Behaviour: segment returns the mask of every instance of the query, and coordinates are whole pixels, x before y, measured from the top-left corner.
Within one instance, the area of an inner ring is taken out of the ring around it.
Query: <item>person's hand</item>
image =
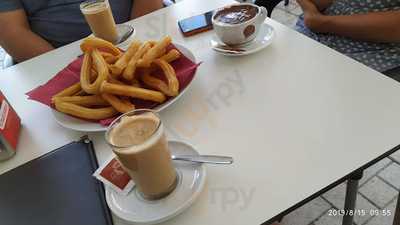
[[[310,0],[297,0],[298,3],[302,9],[304,14],[304,21],[306,26],[311,30],[317,33],[322,24],[324,16],[318,9],[316,5]]]

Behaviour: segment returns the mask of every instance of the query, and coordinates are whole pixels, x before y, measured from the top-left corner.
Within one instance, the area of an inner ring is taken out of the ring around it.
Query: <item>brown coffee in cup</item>
[[[116,26],[108,0],[90,0],[86,1],[80,5],[81,10],[92,31],[95,36],[114,43],[118,42],[118,34]]]
[[[229,24],[239,24],[247,21],[253,18],[257,15],[258,11],[258,8],[250,5],[232,5],[232,6],[225,8],[224,9],[219,11],[215,14],[214,19],[219,22]]]
[[[116,122],[112,124],[107,132],[106,137],[114,152],[124,168],[136,184],[136,186],[146,199],[156,199],[164,197],[174,190],[177,182],[177,177],[175,169],[173,165],[168,147],[168,143],[164,134],[163,126],[159,118],[153,112],[146,112],[138,114],[134,111],[130,114],[124,115]]]
[[[255,39],[261,28],[268,14],[267,10],[263,7],[248,3],[242,3],[240,4],[236,4],[224,7],[216,10],[212,18],[212,22],[215,32],[218,37],[218,39],[226,45],[232,46],[236,46],[248,43]]]

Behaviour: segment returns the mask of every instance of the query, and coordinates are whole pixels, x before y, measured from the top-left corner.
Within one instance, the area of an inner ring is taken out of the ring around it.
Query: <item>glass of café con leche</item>
[[[115,120],[108,128],[106,132],[106,140],[121,163],[123,167],[135,183],[139,193],[145,198],[150,200],[154,200],[162,198],[166,196],[174,190],[177,184],[177,174],[174,166],[172,162],[167,140],[164,133],[164,128],[160,118],[153,110],[135,110],[122,115]]]
[[[125,40],[133,33],[133,29],[131,26],[124,24],[116,25],[112,12],[111,7],[108,0],[87,0],[80,4],[80,9],[86,20],[91,30],[96,37],[106,40],[115,44],[117,44]]]

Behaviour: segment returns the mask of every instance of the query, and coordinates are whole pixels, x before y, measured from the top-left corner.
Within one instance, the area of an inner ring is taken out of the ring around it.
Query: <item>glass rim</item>
[[[108,2],[108,0],[85,0],[84,2],[80,3],[80,9],[83,10],[87,10],[87,7],[93,4],[98,3],[105,3],[107,7],[109,5]]]
[[[148,137],[150,137],[149,139],[155,135],[160,128],[162,124],[161,118],[157,112],[157,111],[150,109],[135,109],[133,110],[125,113],[119,116],[115,119],[112,122],[107,128],[107,129],[105,133],[105,138],[106,142],[110,147],[120,149],[127,148],[135,146],[139,146],[148,141],[148,139],[142,143],[140,144],[132,144],[124,146],[121,146],[113,144],[109,139],[109,135],[110,133],[120,121],[123,117],[130,116],[135,116],[136,113],[151,113],[157,117],[159,121],[153,133]]]

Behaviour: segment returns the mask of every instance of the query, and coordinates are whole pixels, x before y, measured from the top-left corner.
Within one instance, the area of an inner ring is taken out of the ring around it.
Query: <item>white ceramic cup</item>
[[[248,3],[243,3],[239,4],[236,4],[224,7],[216,10],[212,17],[212,21],[215,32],[221,41],[227,45],[237,45],[244,44],[253,40],[257,35],[259,31],[261,26],[265,20],[267,16],[267,11],[264,7],[260,7],[256,5]],[[249,6],[257,8],[258,11],[254,17],[241,23],[236,24],[232,24],[226,23],[216,20],[216,15],[219,15],[219,12],[227,9],[233,6],[240,6],[242,5]]]

